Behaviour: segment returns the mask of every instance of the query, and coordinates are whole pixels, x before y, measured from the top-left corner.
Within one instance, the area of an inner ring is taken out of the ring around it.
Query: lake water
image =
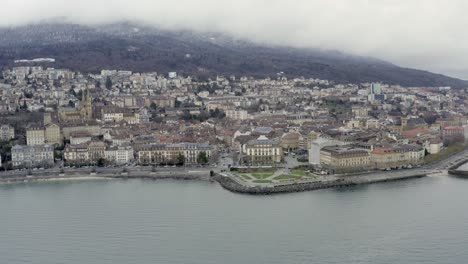
[[[73,264],[110,263],[114,264],[163,263],[344,263],[438,263],[466,264],[468,257],[468,180],[445,177],[431,177],[423,179],[349,188],[270,196],[248,196],[231,193],[212,182],[147,181],[140,180],[39,183],[0,186],[0,263],[62,263]]]

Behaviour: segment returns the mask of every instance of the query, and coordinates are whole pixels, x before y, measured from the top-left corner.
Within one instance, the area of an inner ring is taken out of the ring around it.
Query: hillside
[[[283,72],[288,76],[302,76],[333,80],[339,83],[382,82],[407,86],[446,86],[461,87],[468,86],[468,82],[429,72],[399,67],[390,63],[375,59],[348,55],[335,51],[327,51],[311,49],[300,49],[262,45],[230,38],[220,34],[200,34],[186,31],[172,32],[125,23],[102,26],[86,26],[67,24],[42,24],[10,28],[0,28],[0,66],[14,66],[14,60],[47,57],[56,58],[56,63],[50,66],[58,68],[62,67],[87,72],[96,72],[102,69],[122,69],[142,72],[147,71],[167,72],[171,71],[200,76],[226,75],[273,76],[279,72]]]

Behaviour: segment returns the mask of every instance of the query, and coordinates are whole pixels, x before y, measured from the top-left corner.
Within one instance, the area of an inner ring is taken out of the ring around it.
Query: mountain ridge
[[[274,76],[279,72],[284,72],[287,76],[296,77],[303,76],[330,80],[341,83],[381,82],[406,86],[441,86],[464,87],[468,86],[467,81],[425,71],[400,67],[391,63],[374,58],[351,55],[336,51],[257,44],[246,40],[236,39],[220,33],[200,33],[189,31],[171,31],[130,23],[120,23],[90,26],[62,23],[46,23],[23,26],[0,28],[0,67],[10,67],[14,65],[14,60],[42,57],[50,57],[57,60],[53,67],[66,68],[84,72],[97,72],[103,69],[131,70],[141,72],[155,71],[160,72],[176,71],[186,75],[203,76],[228,75],[232,74],[259,77]]]

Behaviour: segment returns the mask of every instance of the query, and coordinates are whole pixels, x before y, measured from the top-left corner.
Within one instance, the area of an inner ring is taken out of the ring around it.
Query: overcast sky
[[[42,20],[61,17],[73,22],[90,24],[117,22],[121,20],[135,20],[167,28],[218,31],[257,41],[296,46],[335,49],[354,54],[377,57],[402,66],[424,69],[457,77],[468,79],[468,17],[465,13],[468,8],[468,1],[464,0],[0,0],[0,26],[6,26],[38,22]]]

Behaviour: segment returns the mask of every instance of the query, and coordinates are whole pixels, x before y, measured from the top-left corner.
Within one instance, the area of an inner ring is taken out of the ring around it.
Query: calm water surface
[[[40,183],[0,186],[0,263],[64,263],[71,264],[110,263],[114,264],[143,263],[345,263],[468,263],[468,181],[446,177],[431,177],[425,179],[344,189],[326,190],[312,192],[259,197],[234,194],[224,190],[216,184],[207,182],[145,181],[107,181]]]

